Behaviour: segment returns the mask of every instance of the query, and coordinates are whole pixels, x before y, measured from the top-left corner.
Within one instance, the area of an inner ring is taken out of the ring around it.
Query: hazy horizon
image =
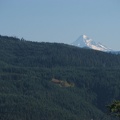
[[[76,40],[79,36],[84,34],[91,38],[96,42],[99,42],[111,49],[116,50],[120,50],[120,42],[119,38],[120,24],[120,13],[119,15],[120,7],[120,1],[118,0],[105,0],[107,1],[101,0],[102,1],[96,0],[58,0],[23,0],[17,1],[19,0],[1,0],[0,3],[0,12],[1,16],[0,23],[0,34],[2,35],[15,36],[19,38],[23,38],[27,40],[35,41],[42,42],[40,41],[47,42],[53,42],[64,43],[69,44]]]

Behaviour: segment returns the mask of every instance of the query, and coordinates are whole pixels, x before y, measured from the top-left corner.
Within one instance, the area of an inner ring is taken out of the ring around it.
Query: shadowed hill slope
[[[42,43],[26,41],[24,39],[20,39],[12,37],[4,36],[0,36],[0,119],[3,120],[52,120],[88,120],[92,119],[99,120],[109,120],[116,119],[110,118],[107,114],[106,105],[108,105],[112,100],[116,99],[120,99],[119,91],[120,87],[120,80],[119,82],[120,74],[120,55],[118,55],[96,51],[86,49],[82,49],[64,44],[56,43]],[[58,83],[54,83],[57,81]]]

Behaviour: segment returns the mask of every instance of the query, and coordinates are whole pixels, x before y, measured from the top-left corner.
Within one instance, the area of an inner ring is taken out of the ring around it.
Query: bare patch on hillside
[[[69,81],[59,80],[54,78],[53,77],[51,81],[56,84],[57,84],[61,87],[74,87],[74,83],[68,82]]]

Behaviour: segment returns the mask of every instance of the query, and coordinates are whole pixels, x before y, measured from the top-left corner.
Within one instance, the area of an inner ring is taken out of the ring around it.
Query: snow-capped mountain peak
[[[106,51],[110,51],[112,50],[108,48],[100,43],[95,43],[92,39],[85,35],[81,35],[77,40],[72,43],[72,45],[77,46],[83,48],[85,47],[96,50],[103,51],[108,52]]]
[[[82,36],[85,40],[87,37],[86,35],[82,35]]]

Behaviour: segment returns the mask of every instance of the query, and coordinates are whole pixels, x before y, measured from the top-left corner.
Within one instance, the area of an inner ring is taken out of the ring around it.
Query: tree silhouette
[[[112,101],[114,102],[110,105],[108,107],[110,114],[115,116],[119,118],[120,118],[120,101]]]

